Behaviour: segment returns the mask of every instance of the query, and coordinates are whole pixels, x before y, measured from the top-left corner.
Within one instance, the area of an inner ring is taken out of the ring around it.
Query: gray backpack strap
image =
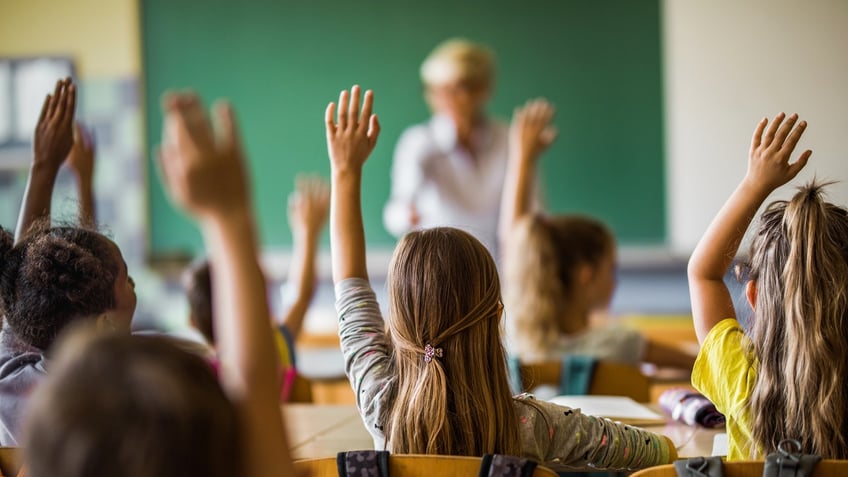
[[[531,477],[538,464],[534,461],[522,458],[497,454],[487,454],[483,456],[479,473],[479,477]]]
[[[677,473],[678,477],[723,477],[723,466],[721,457],[717,456],[711,457],[698,457],[675,461],[674,466]]]
[[[389,477],[389,451],[362,450],[356,451],[339,452],[337,456],[338,477]]]
[[[792,439],[787,439],[780,442],[778,446],[778,452],[767,456],[765,461],[763,477],[811,477],[817,464],[821,459],[819,455],[802,454],[802,447],[799,441]]]

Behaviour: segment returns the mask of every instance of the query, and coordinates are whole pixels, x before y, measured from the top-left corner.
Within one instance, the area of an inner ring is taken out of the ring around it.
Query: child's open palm
[[[751,183],[770,192],[793,179],[807,163],[813,151],[807,150],[802,153],[795,162],[790,163],[790,158],[807,125],[806,120],[794,125],[798,119],[798,114],[793,114],[784,122],[785,114],[781,113],[776,116],[766,131],[768,120],[764,117],[757,126],[753,135],[746,178]]]
[[[73,126],[76,98],[76,87],[69,78],[57,81],[53,95],[46,96],[36,127],[34,137],[34,165],[42,165],[52,167],[56,172],[67,156],[73,144]]]
[[[530,160],[534,160],[556,140],[557,129],[551,124],[555,111],[554,107],[544,99],[529,100],[523,107],[516,108],[512,119],[510,135],[511,145],[519,157]]]
[[[91,180],[94,172],[96,145],[92,134],[77,121],[73,126],[73,144],[65,161],[77,177],[87,180]]]
[[[326,109],[325,118],[328,149],[333,170],[339,172],[351,170],[360,170],[375,146],[380,130],[380,126],[376,115],[372,114],[373,100],[373,92],[369,90],[365,93],[363,105],[360,112],[360,86],[353,86],[350,92],[342,91],[339,99],[337,119],[333,120],[336,113],[336,104],[331,102]]]
[[[237,124],[231,106],[225,103],[218,104],[215,109],[218,131],[214,131],[198,98],[193,94],[167,94],[163,102],[165,113],[163,140],[159,160],[162,173],[173,200],[200,220],[224,216],[232,212],[244,211],[248,206],[247,188]]]
[[[330,196],[330,188],[328,182],[319,176],[298,176],[296,180],[295,190],[288,198],[288,219],[293,232],[302,238],[309,239],[318,237],[327,220],[329,212]]]

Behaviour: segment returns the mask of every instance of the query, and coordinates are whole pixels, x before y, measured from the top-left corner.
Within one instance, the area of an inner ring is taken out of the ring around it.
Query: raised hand
[[[794,163],[788,162],[807,125],[804,120],[796,125],[798,118],[796,113],[787,118],[781,112],[774,119],[767,130],[768,120],[764,118],[755,129],[751,144],[747,174],[731,195],[713,220],[693,252],[688,265],[689,286],[694,325],[699,342],[703,343],[711,329],[722,320],[736,316],[731,296],[724,281],[724,276],[733,258],[737,253],[743,237],[758,209],[772,191],[794,178],[806,164],[812,152],[808,150],[802,153]]]
[[[213,130],[202,105],[196,95],[190,93],[182,94],[171,93],[166,95],[163,101],[163,107],[165,114],[163,140],[159,157],[160,167],[172,199],[200,221],[225,217],[231,213],[246,211],[249,206],[246,178],[243,163],[243,156],[234,112],[229,104],[219,103],[215,108],[217,131]]]
[[[361,206],[361,179],[362,167],[371,152],[375,147],[380,128],[376,115],[372,114],[373,94],[370,90],[365,93],[363,105],[360,112],[360,87],[354,86],[350,93],[342,91],[340,95],[337,120],[334,120],[337,105],[330,103],[326,109],[325,118],[328,148],[332,174],[330,236],[333,267],[333,278],[335,282],[352,277],[367,278],[367,266],[365,260],[365,242]]]
[[[511,125],[510,136],[512,156],[518,159],[533,161],[553,143],[557,136],[557,129],[551,124],[555,111],[554,107],[544,99],[529,100],[523,107],[516,108]]]
[[[67,157],[64,161],[80,181],[91,181],[93,176],[96,150],[96,146],[93,134],[78,122],[75,122],[73,126],[73,144]]]
[[[296,180],[295,191],[289,195],[288,204],[288,221],[296,238],[305,241],[316,241],[326,223],[329,212],[330,188],[326,180],[318,176],[298,176]]]
[[[166,95],[163,101],[164,117],[163,142],[159,156],[160,168],[171,198],[199,221],[212,268],[213,299],[217,317],[214,326],[221,366],[219,376],[223,389],[236,408],[240,419],[241,453],[244,466],[243,476],[261,476],[294,475],[284,428],[280,417],[277,361],[268,328],[270,317],[266,294],[266,284],[257,259],[258,250],[236,122],[232,108],[223,102],[215,108],[217,133],[213,129],[198,98],[193,94],[171,94]]]
[[[533,189],[536,161],[543,151],[553,143],[557,135],[556,129],[551,123],[555,111],[552,105],[543,99],[530,100],[522,107],[516,108],[510,128],[509,161],[501,201],[500,223],[498,232],[501,250],[505,251],[509,249],[509,239],[518,220],[532,212],[533,206]]]
[[[76,88],[70,77],[57,81],[54,92],[45,99],[36,127],[34,137],[34,156],[33,167],[47,167],[56,172],[69,153],[73,144],[73,126],[76,97]]]
[[[325,119],[328,149],[332,168],[335,172],[350,171],[360,171],[364,163],[374,148],[380,131],[380,126],[376,115],[372,114],[373,98],[373,92],[369,90],[365,92],[364,101],[360,112],[360,86],[353,86],[350,92],[342,91],[339,99],[337,120],[333,118],[336,114],[336,104],[331,102],[328,106],[325,113]]]
[[[796,125],[799,116],[794,113],[786,119],[784,112],[776,116],[766,131],[768,119],[764,118],[758,123],[753,134],[749,157],[748,169],[745,180],[754,185],[770,192],[793,179],[807,163],[812,153],[811,149],[804,151],[795,162],[790,163],[791,156],[807,125],[806,121],[801,121]]]
[[[92,134],[83,127],[79,122],[75,122],[73,128],[73,145],[65,161],[76,177],[80,204],[80,221],[83,226],[94,226],[96,221],[93,188],[93,179],[95,160],[95,143]]]
[[[59,169],[71,149],[73,142],[72,128],[76,98],[76,88],[70,78],[57,81],[54,92],[45,99],[35,130],[33,144],[34,155],[20,212],[15,235],[16,242],[19,242],[39,219],[50,216],[53,189]]]

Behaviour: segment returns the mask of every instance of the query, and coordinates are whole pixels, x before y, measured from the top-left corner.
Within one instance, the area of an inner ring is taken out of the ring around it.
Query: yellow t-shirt
[[[692,383],[695,388],[713,402],[718,410],[725,415],[728,438],[728,460],[751,459],[751,420],[747,407],[748,401],[752,393],[757,375],[755,358],[747,351],[748,339],[736,319],[726,319],[713,326],[703,343],[693,368]]]

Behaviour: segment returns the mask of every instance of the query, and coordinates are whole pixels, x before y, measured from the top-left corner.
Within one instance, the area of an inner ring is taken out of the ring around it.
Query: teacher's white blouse
[[[420,219],[415,228],[428,228],[440,226],[451,226],[467,231],[477,238],[497,257],[499,212],[508,156],[508,125],[489,118],[473,132],[474,156],[457,142],[456,131],[451,119],[443,116],[434,116],[428,122],[410,127],[401,135],[395,150],[393,167],[391,196],[384,210],[384,224],[389,232],[399,237],[411,230],[410,216],[413,205]]]

